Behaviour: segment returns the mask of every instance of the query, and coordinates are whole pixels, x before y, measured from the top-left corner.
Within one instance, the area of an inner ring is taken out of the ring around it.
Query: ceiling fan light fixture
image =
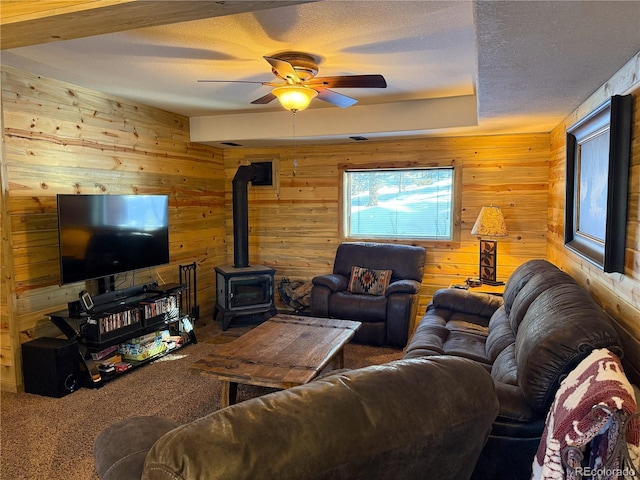
[[[298,85],[285,85],[273,89],[272,92],[278,99],[283,107],[294,112],[301,111],[308,107],[312,99],[318,95],[318,92],[313,89]]]

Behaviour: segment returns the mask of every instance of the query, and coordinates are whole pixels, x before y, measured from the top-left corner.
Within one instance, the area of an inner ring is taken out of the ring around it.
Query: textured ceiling
[[[485,119],[512,115],[521,112],[534,116],[566,116],[607,80],[640,50],[640,1],[611,2],[607,1],[541,1],[495,2],[487,1],[479,3],[476,9],[476,33],[478,48],[478,91],[480,116]]]
[[[640,50],[640,2],[524,1],[491,2],[445,1],[363,1],[325,0],[316,2],[126,31],[4,50],[1,63],[193,117],[192,125],[199,125],[193,139],[214,144],[226,141],[260,144],[291,140],[291,115],[274,102],[267,105],[253,105],[249,102],[269,92],[266,86],[237,83],[198,83],[197,79],[270,81],[274,78],[263,56],[289,50],[303,51],[318,57],[320,76],[383,73],[389,86],[385,89],[345,89],[340,92],[358,98],[359,104],[344,110],[317,100],[296,118],[301,140],[342,139],[354,134],[379,137],[433,134],[469,134],[549,131]]]

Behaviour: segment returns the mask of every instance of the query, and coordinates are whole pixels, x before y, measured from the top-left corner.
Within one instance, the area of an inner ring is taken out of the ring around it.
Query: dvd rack
[[[98,371],[98,366],[91,354],[107,350],[111,347],[148,333],[160,330],[169,330],[172,335],[177,335],[183,338],[183,345],[197,342],[189,316],[180,313],[180,299],[184,286],[180,284],[173,284],[160,286],[154,283],[135,287],[94,297],[96,308],[89,312],[82,312],[76,301],[70,303],[68,310],[49,314],[50,319],[69,339],[78,338],[82,361],[81,365],[88,373],[83,385],[94,389],[112,378]],[[135,368],[147,361],[129,365]],[[166,352],[153,357],[158,358],[166,354]]]
[[[133,297],[134,304],[122,305],[102,310],[89,315],[86,322],[81,330],[81,334],[86,340],[87,344],[93,347],[102,347],[106,342],[111,343],[115,340],[130,337],[132,333],[142,329],[178,320],[180,314],[178,293],[156,294],[145,293],[143,296]]]

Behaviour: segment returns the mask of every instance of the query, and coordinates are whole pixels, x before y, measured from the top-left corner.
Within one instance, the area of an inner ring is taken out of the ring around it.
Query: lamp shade
[[[508,235],[503,215],[499,207],[493,206],[483,206],[479,215],[471,231],[471,234],[476,235],[484,236],[503,237]]]
[[[306,109],[309,105],[312,99],[318,95],[317,91],[303,86],[295,85],[284,85],[286,86],[277,87],[272,90],[272,92],[278,99],[283,107],[294,112],[300,111]]]

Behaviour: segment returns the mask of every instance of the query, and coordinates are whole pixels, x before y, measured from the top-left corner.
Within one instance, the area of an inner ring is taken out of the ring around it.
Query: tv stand
[[[80,353],[80,368],[83,378],[82,384],[87,387],[96,388],[119,375],[155,360],[186,345],[197,342],[190,317],[180,312],[180,297],[185,287],[179,283],[159,286],[155,282],[121,290],[109,292],[93,297],[94,307],[89,313],[82,309],[79,301],[68,303],[68,310],[48,314],[49,318],[69,340],[77,340]],[[129,358],[113,364],[121,368],[114,371],[105,368],[108,356],[113,359],[122,350],[121,345],[137,343],[134,339],[154,338],[154,332],[168,331],[172,341],[168,342],[160,342],[155,338],[154,348],[141,352],[137,356],[128,351]]]
[[[98,279],[98,290],[100,294],[102,294],[115,291],[115,275],[109,275],[111,276],[103,277]]]

